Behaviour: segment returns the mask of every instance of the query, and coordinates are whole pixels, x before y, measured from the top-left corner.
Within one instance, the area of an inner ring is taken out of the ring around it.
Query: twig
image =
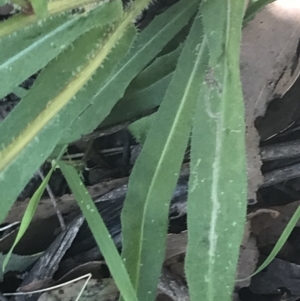
[[[47,184],[46,189],[47,191],[53,206],[56,212],[56,214],[58,218],[60,225],[60,226],[63,232],[66,228],[66,226],[64,220],[60,211],[57,205],[57,203],[55,197],[49,184]],[[43,182],[44,178],[44,175],[40,168],[38,171],[38,173],[39,175]]]

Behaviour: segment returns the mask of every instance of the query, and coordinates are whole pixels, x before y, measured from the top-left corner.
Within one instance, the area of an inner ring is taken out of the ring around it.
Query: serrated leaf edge
[[[88,81],[99,67],[125,31],[128,25],[130,25],[132,21],[150,2],[149,0],[143,0],[137,2],[131,9],[131,10],[125,13],[122,21],[116,26],[116,30],[112,33],[103,47],[96,51],[94,58],[75,76],[73,81],[68,84],[55,98],[49,101],[47,107],[38,115],[36,119],[23,130],[18,137],[17,137],[0,152],[0,172],[2,172],[13,160],[35,137],[41,130],[63,107],[67,105],[76,94]]]

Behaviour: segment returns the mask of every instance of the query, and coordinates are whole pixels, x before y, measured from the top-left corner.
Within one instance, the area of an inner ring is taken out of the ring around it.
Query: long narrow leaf
[[[200,18],[195,18],[194,22],[181,54],[174,74],[165,96],[164,100],[154,118],[141,153],[136,162],[130,178],[127,196],[122,213],[123,257],[138,295],[139,300],[151,301],[155,300],[156,287],[164,257],[165,245],[167,231],[169,206],[172,195],[175,188],[191,129],[193,115],[197,98],[199,94],[200,83],[204,80],[205,72],[208,60],[208,50],[202,42],[202,26]]]
[[[103,255],[112,275],[115,282],[119,289],[121,294],[126,301],[138,301],[128,274],[123,262],[105,225],[97,209],[86,188],[82,182],[75,168],[71,165],[69,165],[62,161],[61,160],[58,164],[62,171],[64,176],[65,177],[86,220],[97,244]]]
[[[66,132],[60,143],[69,143],[78,139],[83,135],[93,131],[99,124],[110,112],[115,104],[123,95],[130,82],[161,50],[166,43],[171,40],[174,36],[189,20],[195,12],[196,6],[198,0],[182,0],[173,6],[164,13],[154,19],[148,27],[143,30],[136,40],[131,50],[125,58],[120,63],[110,77],[106,79],[103,83],[99,84],[100,81],[95,76],[93,81],[89,87],[89,95],[82,95],[82,99],[90,99],[95,105],[89,107]],[[92,117],[97,114],[98,118],[95,122]]]
[[[56,164],[52,164],[52,167],[30,200],[26,209],[20,225],[18,233],[16,237],[12,246],[6,256],[3,262],[2,271],[5,271],[5,268],[7,265],[14,249],[25,233],[29,226],[32,220],[40,200],[56,167]],[[60,160],[66,149],[66,146],[62,146],[57,149],[58,153],[56,157],[56,160]]]
[[[276,0],[257,0],[248,7],[245,14],[244,19],[244,24],[245,24],[252,20],[257,13],[267,5],[275,1]]]
[[[160,105],[163,99],[168,86],[171,80],[173,71],[176,67],[177,61],[183,47],[180,47],[172,52],[171,52],[156,59],[151,65],[144,70],[132,81],[127,89],[123,98],[119,100],[110,113],[103,121],[100,126],[100,128],[114,125],[133,120],[133,119],[144,116]]]
[[[2,200],[0,206],[1,210],[0,219],[4,217],[15,199],[21,190],[29,180],[33,173],[51,153],[55,147],[63,132],[90,103],[91,99],[83,99],[74,97],[83,86],[88,82],[90,78],[97,70],[109,74],[105,68],[98,68],[110,53],[114,58],[115,64],[125,55],[132,42],[136,32],[131,23],[133,16],[126,14],[122,22],[103,38],[102,31],[98,29],[99,38],[89,39],[89,35],[97,34],[97,30],[89,32],[83,37],[77,41],[75,46],[62,53],[60,57],[47,66],[43,73],[30,91],[22,101],[0,125],[1,148],[0,155],[0,196]],[[18,187],[12,187],[15,177],[19,178]]]
[[[39,20],[35,14],[18,14],[13,16],[7,20],[2,22],[0,28],[0,38],[10,35],[29,26],[36,24]],[[72,0],[74,1],[66,0],[58,0],[54,1],[48,1],[48,11],[50,16],[54,16],[80,7],[82,8],[85,5],[92,3],[99,2],[103,2],[102,4],[106,2],[105,0],[98,1],[96,0]],[[5,3],[9,1],[4,0]]]
[[[34,10],[34,13],[38,16],[36,17],[42,18],[46,16],[48,12],[48,0],[30,0],[30,2]]]
[[[48,173],[37,190],[36,190],[34,194],[30,200],[27,206],[22,219],[19,230],[12,246],[6,256],[4,261],[3,262],[2,270],[5,271],[5,268],[7,265],[14,249],[25,233],[29,226],[32,220],[36,210],[39,202],[44,192],[52,174],[54,170],[55,166],[52,166],[51,170]]]
[[[106,119],[102,122],[100,127],[106,127],[118,124],[125,122],[131,121],[136,118],[144,116],[152,112],[156,108],[160,106],[162,102],[170,82],[173,74],[169,74],[152,85],[131,95],[133,97],[125,97],[121,99],[113,109]]]
[[[176,67],[178,59],[182,50],[182,45],[178,47],[178,48],[171,52],[161,56],[155,59],[153,63],[141,72],[130,84],[126,90],[125,97],[131,97],[131,94],[135,93],[152,85],[161,79],[165,77],[174,71]]]
[[[209,0],[204,2],[201,8],[205,37],[210,53],[210,63],[197,105],[193,126],[191,156],[191,173],[189,185],[188,210],[188,245],[185,265],[191,301],[207,300],[205,301],[230,300],[235,278],[240,244],[242,239],[246,212],[246,183],[244,106],[239,71],[239,52],[244,5],[243,1],[219,0]],[[218,13],[218,22],[214,17]]]
[[[55,57],[77,38],[84,33],[97,26],[103,26],[115,21],[122,16],[123,11],[122,6],[119,1],[113,1],[97,7],[86,15],[79,15],[65,14],[52,17],[42,21],[37,22],[29,28],[25,27],[13,34],[7,36],[0,39],[0,76],[1,80],[0,91],[0,99],[12,91],[12,89],[34,73],[41,69],[51,60]]]
[[[155,118],[156,113],[153,114],[139,119],[131,124],[128,128],[129,129],[131,133],[139,144],[144,144],[145,141],[152,123],[154,118]]]

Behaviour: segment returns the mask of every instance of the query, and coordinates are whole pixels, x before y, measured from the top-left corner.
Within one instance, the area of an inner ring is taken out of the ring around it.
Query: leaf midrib
[[[186,99],[190,90],[193,81],[195,76],[196,71],[198,67],[198,63],[200,62],[202,55],[206,46],[203,42],[198,54],[194,67],[188,82],[187,87],[183,95],[183,100],[181,103],[174,119],[173,125],[171,128],[170,134],[166,142],[167,147],[163,148],[162,154],[156,166],[158,166],[155,172],[153,177],[149,188],[146,197],[145,205],[143,209],[142,222],[143,226],[145,223],[145,219],[147,208],[149,204],[149,200],[151,197],[151,192],[156,181],[156,178],[161,169],[162,163],[163,162],[169,147],[170,141],[172,140],[175,129],[182,111],[186,102]],[[137,277],[136,279],[140,279],[140,273],[141,260],[142,246],[144,234],[144,227],[142,226],[141,233],[141,237],[139,240],[139,249],[138,264],[136,265],[137,269],[136,273]]]

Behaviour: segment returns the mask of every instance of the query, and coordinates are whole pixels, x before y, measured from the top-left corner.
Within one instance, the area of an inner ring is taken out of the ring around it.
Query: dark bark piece
[[[300,288],[299,284],[300,278],[300,266],[280,259],[274,259],[264,270],[256,275],[252,278],[250,288],[254,293],[261,294],[267,294],[272,293],[276,291],[278,287],[286,287],[291,293],[291,295],[300,298]],[[263,255],[262,261],[267,258]]]
[[[58,268],[59,263],[72,243],[84,221],[82,214],[74,220],[67,228],[64,232],[61,233],[44,253],[41,257],[36,263],[22,283],[21,287],[32,283],[38,281],[47,279],[51,279]],[[30,295],[16,296],[15,299],[17,301],[33,301],[37,300],[40,294],[33,294],[31,297]]]
[[[283,298],[290,296],[290,291],[285,288],[279,288],[275,293],[269,294],[256,294],[251,291],[248,287],[244,287],[239,290],[238,294],[241,301],[276,301],[287,300]]]
[[[56,277],[60,277],[68,271],[74,268],[80,264],[101,259],[102,255],[94,240],[92,235],[86,223],[85,223],[75,239],[73,244],[66,254],[65,259],[61,264],[60,269],[56,275]],[[102,197],[96,200],[96,205],[114,241],[117,248],[121,248],[121,227],[120,216],[127,190],[127,185],[125,185],[120,188],[114,190]],[[171,220],[172,219],[180,217],[186,214],[186,204],[188,189],[188,178],[182,178],[177,186],[173,196],[169,212]]]
[[[300,163],[289,166],[283,168],[268,172],[264,174],[264,181],[262,186],[260,187],[264,187],[273,185],[292,179],[300,177]]]
[[[277,160],[282,159],[299,157],[300,155],[300,140],[294,140],[296,141],[292,141],[284,143],[279,143],[274,145],[270,145],[261,147],[261,149],[260,153],[262,161],[266,162],[267,161]]]

